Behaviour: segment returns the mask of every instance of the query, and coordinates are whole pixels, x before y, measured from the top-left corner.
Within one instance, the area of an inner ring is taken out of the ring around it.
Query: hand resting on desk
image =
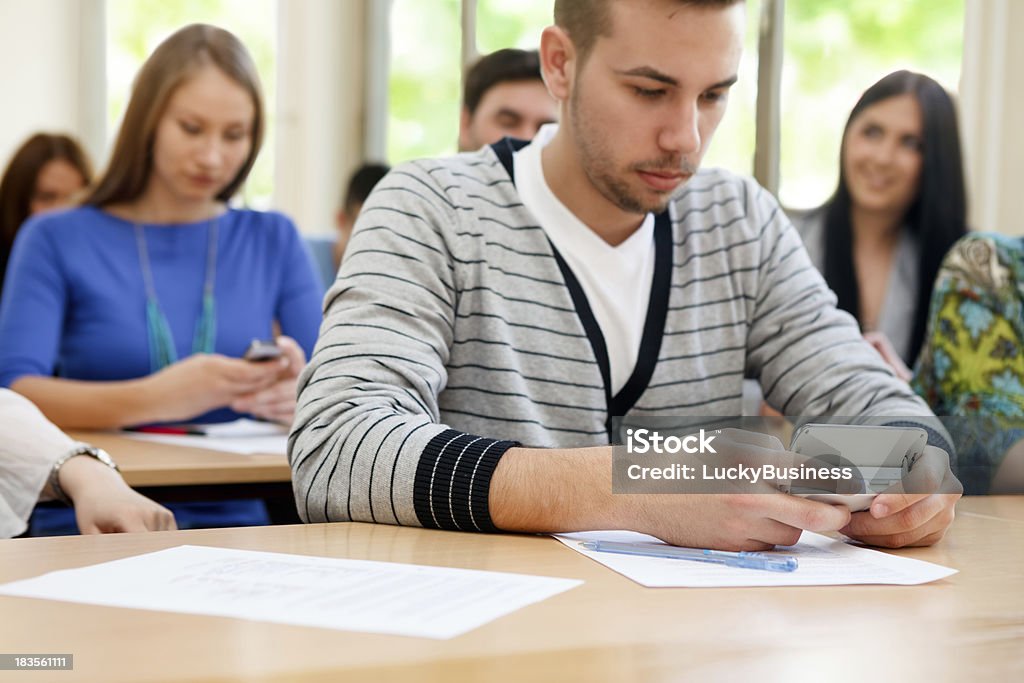
[[[119,474],[105,465],[89,457],[73,457],[61,466],[59,475],[61,486],[72,501],[79,530],[84,534],[173,530],[177,528],[173,514],[169,510],[129,488]]]

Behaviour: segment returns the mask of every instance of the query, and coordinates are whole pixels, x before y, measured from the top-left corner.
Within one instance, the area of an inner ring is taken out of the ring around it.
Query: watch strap
[[[70,459],[77,456],[89,456],[114,470],[119,471],[118,466],[105,451],[89,444],[78,442],[55,462],[50,472],[49,483],[56,498],[67,505],[71,506],[72,502],[61,486],[59,475],[61,467]]]

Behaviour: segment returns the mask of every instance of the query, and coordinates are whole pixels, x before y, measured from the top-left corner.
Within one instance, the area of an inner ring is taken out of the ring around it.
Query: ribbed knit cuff
[[[490,518],[488,501],[490,481],[499,460],[507,450],[520,444],[513,441],[501,441],[467,434],[448,429],[432,439],[425,447],[417,467],[414,483],[413,507],[423,527],[453,530],[492,532],[499,531]]]

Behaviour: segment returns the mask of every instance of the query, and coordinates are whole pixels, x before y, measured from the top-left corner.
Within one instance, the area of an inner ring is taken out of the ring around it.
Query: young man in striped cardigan
[[[869,511],[857,513],[790,495],[613,495],[610,418],[738,415],[745,372],[759,377],[769,403],[789,415],[931,416],[924,405],[867,344],[808,259],[798,236],[770,194],[749,179],[697,167],[722,116],[739,63],[744,23],[744,4],[731,0],[555,1],[555,25],[543,31],[540,51],[545,82],[561,108],[561,127],[547,127],[527,146],[507,140],[474,153],[401,165],[379,184],[362,212],[338,280],[327,296],[320,342],[304,375],[289,450],[298,509],[305,521],[357,520],[463,530],[548,532],[610,528],[639,530],[675,544],[733,549],[757,549],[795,542],[802,530],[838,530],[872,544],[895,546],[935,543],[952,521],[958,484],[950,472],[948,443],[939,429],[919,467],[932,493],[880,495]]]

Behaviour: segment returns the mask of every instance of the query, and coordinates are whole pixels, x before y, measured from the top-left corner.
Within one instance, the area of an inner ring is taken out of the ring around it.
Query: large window
[[[460,93],[460,52],[461,40],[459,0],[394,0],[391,12],[391,53],[387,142],[388,159],[392,164],[414,158],[452,153],[456,150]]]
[[[275,68],[277,11],[277,0],[179,0],[172,2],[161,0],[107,0],[108,39],[107,58],[108,125],[111,141],[119,126],[135,75],[145,60],[158,44],[176,30],[191,23],[210,23],[231,31],[241,39],[252,54],[261,78],[268,124],[260,155],[243,192],[243,199],[247,204],[263,208],[269,205],[273,188],[274,112],[276,92]]]
[[[540,35],[543,29],[552,23],[553,0],[477,0],[477,23],[476,42],[478,51],[482,54],[487,54],[502,48],[511,47],[523,49],[534,49],[539,47]]]
[[[837,184],[841,133],[851,109],[864,90],[887,73],[903,68],[924,72],[952,91],[957,89],[961,67],[964,0],[856,0],[786,0],[785,10],[783,79],[782,83],[780,197],[785,206],[804,208],[818,206],[830,196]]]
[[[881,76],[900,67],[926,72],[954,91],[959,81],[965,0],[786,0],[781,100],[780,200],[787,206],[805,208],[822,203],[835,188],[841,130],[858,95]],[[393,0],[390,20],[391,50],[388,91],[387,157],[393,163],[416,157],[450,154],[456,149],[462,67],[460,18],[464,2],[476,3],[476,47],[482,55],[503,47],[536,48],[542,28],[551,22],[553,0]],[[278,0],[107,0],[109,131],[116,131],[132,81],[143,60],[162,39],[181,26],[196,21],[212,22],[236,33],[252,52],[262,77],[267,103],[268,135],[243,197],[248,203],[266,207],[273,192],[276,72]],[[758,59],[756,42],[761,0],[747,0],[748,26],[739,83],[732,91],[728,110],[704,163],[744,173],[751,173],[754,150]]]
[[[784,53],[781,88],[780,200],[787,206],[805,208],[821,204],[835,188],[841,132],[851,107],[863,90],[886,73],[903,67],[925,72],[953,91],[957,86],[961,64],[964,0],[787,0],[785,4]],[[392,18],[391,109],[387,134],[390,161],[454,152],[457,131],[460,73],[460,0],[394,0]],[[704,163],[743,173],[752,173],[755,144],[760,0],[747,0],[748,27],[738,83],[732,90],[728,112],[718,130]],[[542,28],[550,23],[553,0],[476,0],[477,20],[476,46],[482,54],[504,47],[536,48]]]
[[[461,4],[459,0],[394,0],[391,12],[391,58],[389,84],[388,158],[393,163],[419,157],[444,155],[456,152],[461,94]],[[477,7],[477,48],[482,55],[504,47],[534,48],[538,46],[541,29],[550,23],[552,0],[479,0]]]

